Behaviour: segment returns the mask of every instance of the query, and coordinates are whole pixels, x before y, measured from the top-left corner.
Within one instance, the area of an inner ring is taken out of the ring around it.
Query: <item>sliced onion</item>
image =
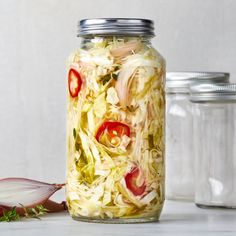
[[[120,72],[119,77],[118,75],[118,80],[115,87],[117,92],[118,98],[119,96],[120,104],[123,106],[128,106],[130,102],[130,87],[132,83],[135,76],[135,72],[136,68],[134,67],[124,67]]]
[[[36,205],[45,203],[49,198],[49,197],[64,186],[64,184],[50,184],[38,181],[28,179],[24,178],[7,178],[3,179],[0,179],[0,205],[5,207],[20,207],[20,203],[26,207],[31,207],[36,206]]]
[[[121,59],[127,56],[140,50],[141,46],[141,42],[139,41],[133,40],[135,41],[131,41],[119,46],[118,47],[111,50],[111,53],[114,58],[115,56],[115,59]]]
[[[130,101],[130,89],[135,76],[136,70],[140,67],[158,67],[158,63],[154,60],[148,59],[143,56],[144,55],[138,54],[135,54],[131,55],[126,58],[126,62],[123,64],[119,73],[115,88],[120,101],[121,106],[128,106]],[[144,80],[140,77],[138,81],[140,83],[144,83]],[[143,86],[140,87],[144,87],[144,84]]]

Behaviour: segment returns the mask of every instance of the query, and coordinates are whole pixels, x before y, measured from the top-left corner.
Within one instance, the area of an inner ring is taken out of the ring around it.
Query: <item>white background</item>
[[[5,0],[0,0],[0,178],[11,176],[20,176],[52,182],[63,182],[65,177],[65,129],[66,101],[65,97],[66,83],[65,61],[70,52],[79,45],[79,41],[76,37],[76,27],[78,19],[97,17],[138,17],[149,18],[155,20],[157,37],[153,41],[154,45],[166,57],[168,70],[226,71],[231,73],[232,81],[236,81],[236,1],[229,0],[122,0]]]

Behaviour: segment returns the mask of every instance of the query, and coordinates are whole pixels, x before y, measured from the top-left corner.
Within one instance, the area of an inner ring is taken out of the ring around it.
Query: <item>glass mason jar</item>
[[[183,200],[187,200],[194,201],[194,166],[192,129],[193,125],[192,108],[191,102],[189,100],[190,93],[189,92],[189,86],[194,83],[198,82],[199,83],[213,82],[217,83],[229,81],[229,73],[213,72],[168,72],[166,79],[166,153],[166,199]]]
[[[81,39],[81,47],[70,56],[68,62],[67,115],[67,203],[69,211],[74,219],[85,221],[119,223],[142,222],[158,220],[164,201],[164,155],[165,97],[164,91],[165,75],[165,60],[152,46],[150,40],[154,35],[153,21],[141,19],[91,19],[80,21],[79,35]]]
[[[194,124],[194,132],[193,132],[195,147],[194,145],[195,161],[195,174],[196,178],[195,187],[195,203],[201,207],[219,207],[236,208],[236,183],[235,179],[236,173],[236,148],[235,144],[236,132],[236,84],[222,84],[218,85],[214,84],[200,84],[191,87],[191,101],[193,102]]]

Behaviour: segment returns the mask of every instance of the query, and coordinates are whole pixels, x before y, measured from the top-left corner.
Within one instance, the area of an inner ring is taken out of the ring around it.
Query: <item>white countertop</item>
[[[155,223],[133,224],[107,224],[85,223],[72,220],[70,216],[65,213],[53,214],[49,214],[40,220],[36,220],[32,219],[19,222],[5,223],[0,223],[0,236],[46,236],[50,235],[59,236],[109,236],[113,235],[115,236],[119,235],[126,236],[139,236],[179,235],[183,236],[200,235],[206,235],[223,236],[225,235],[236,236],[236,210],[206,209],[197,208],[193,203],[172,201],[166,201],[165,206],[160,221]]]

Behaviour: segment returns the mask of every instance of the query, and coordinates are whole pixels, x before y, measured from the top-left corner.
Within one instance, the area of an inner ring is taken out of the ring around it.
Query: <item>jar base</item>
[[[143,223],[158,222],[160,217],[161,211],[157,212],[156,211],[156,215],[152,217],[134,218],[117,218],[111,219],[107,218],[107,219],[96,218],[92,218],[77,216],[72,216],[73,219],[77,221],[92,223],[96,223],[113,224],[126,224],[139,223]]]
[[[209,205],[205,204],[195,203],[196,206],[200,208],[207,209],[230,209],[235,210],[236,208],[236,206],[229,206],[215,205]]]

